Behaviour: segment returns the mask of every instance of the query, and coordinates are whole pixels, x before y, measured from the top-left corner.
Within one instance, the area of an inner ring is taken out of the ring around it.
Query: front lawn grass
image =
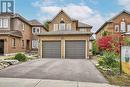
[[[130,87],[130,76],[128,76],[128,75],[123,73],[122,75],[108,75],[107,72],[104,71],[97,67],[99,70],[109,82],[111,85],[125,86],[126,86]]]

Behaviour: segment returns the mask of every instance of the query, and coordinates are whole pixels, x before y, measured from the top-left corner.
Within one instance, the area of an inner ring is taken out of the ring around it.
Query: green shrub
[[[118,68],[119,67],[118,56],[113,52],[103,52],[103,56],[101,56],[98,60],[99,65],[100,65],[107,68]]]
[[[14,59],[18,60],[19,61],[23,62],[27,61],[27,57],[23,54],[21,53],[19,53],[15,55]]]
[[[97,48],[96,41],[93,41],[92,44],[92,51],[93,55],[96,55],[97,53]]]
[[[105,30],[102,34],[102,36],[107,36],[108,34],[107,30],[106,32]]]
[[[99,57],[98,60],[98,62],[100,66],[104,66],[104,62],[103,58]]]
[[[130,40],[129,39],[125,37],[124,40],[126,45],[130,46]]]

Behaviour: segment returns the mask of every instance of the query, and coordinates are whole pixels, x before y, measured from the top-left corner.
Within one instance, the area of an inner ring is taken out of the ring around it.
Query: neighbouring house
[[[19,14],[11,13],[0,13],[0,54],[3,55],[9,55],[14,54],[18,52],[28,52],[32,50],[32,42],[33,38],[31,37],[35,34],[32,33],[32,29],[34,26],[37,27],[42,27],[40,26],[34,25],[30,23],[30,22],[20,15]],[[39,34],[41,32],[40,30]]]
[[[48,22],[49,24],[49,30],[48,32],[44,32],[37,34],[39,42],[39,47],[38,52],[40,57],[45,58],[71,58],[75,59],[84,58],[84,59],[89,57],[89,46],[90,38],[92,35],[92,31],[91,33],[92,26],[88,25],[89,24],[82,23],[77,20],[73,19],[66,14],[62,9],[52,20]]]
[[[97,31],[96,34],[96,38],[98,39],[104,36],[103,35],[104,32],[110,35],[111,34],[116,34],[117,33],[124,34],[126,38],[127,36],[130,40],[130,12],[129,12],[125,10],[124,10],[117,15],[113,17],[109,20],[104,23]]]

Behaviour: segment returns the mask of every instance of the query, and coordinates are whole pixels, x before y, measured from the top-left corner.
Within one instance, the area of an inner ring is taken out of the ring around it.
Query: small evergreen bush
[[[14,59],[19,60],[17,61],[23,62],[27,61],[27,57],[23,54],[21,53],[19,53],[15,55]]]

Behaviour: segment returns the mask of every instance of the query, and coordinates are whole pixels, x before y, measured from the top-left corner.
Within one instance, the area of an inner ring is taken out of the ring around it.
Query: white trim
[[[126,24],[123,20],[123,22],[121,22],[121,30],[120,28],[121,32],[126,32]]]
[[[33,49],[38,48],[38,41],[36,40],[32,40],[32,47]]]
[[[66,26],[67,31],[68,30],[71,30],[71,23],[68,23]]]
[[[60,23],[59,25],[59,29],[60,31],[64,31],[65,29],[65,23]]]
[[[130,32],[130,24],[128,24],[127,27],[128,32]]]
[[[54,31],[58,31],[58,24],[54,24],[53,27]]]
[[[32,32],[33,34],[40,33],[41,31],[40,32],[40,27],[32,27]],[[33,31],[35,28],[35,32]],[[38,31],[39,29],[39,32]]]

